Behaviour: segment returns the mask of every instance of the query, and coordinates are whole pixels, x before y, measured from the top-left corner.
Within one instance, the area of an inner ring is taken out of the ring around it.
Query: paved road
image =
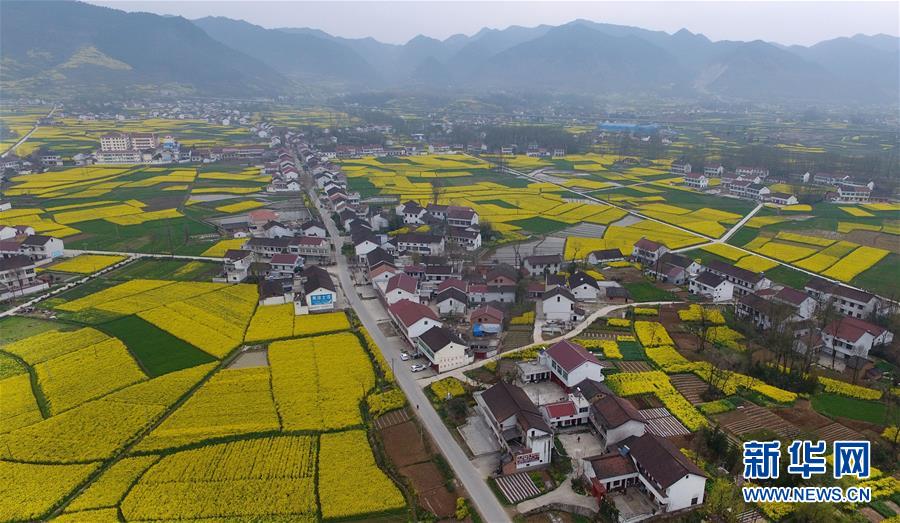
[[[493,523],[510,522],[511,519],[488,486],[480,473],[469,460],[435,410],[407,367],[403,364],[395,367],[395,377],[398,384],[412,404],[416,406],[416,413],[450,465],[456,476],[462,483],[480,514],[485,521]],[[344,241],[333,221],[330,213],[320,208],[315,193],[311,191],[310,196],[319,210],[334,245],[340,282],[349,303],[373,338],[387,361],[400,361],[399,355],[405,346],[384,336],[377,323],[361,300],[352,280],[345,256],[340,254]]]
[[[92,250],[64,249],[65,256],[76,256],[82,254],[117,255],[138,258],[161,258],[179,260],[207,261],[212,262],[223,262],[225,258],[221,257],[185,255],[144,253],[114,251]]]
[[[36,122],[33,128],[24,136],[0,155],[0,158],[6,157],[10,152],[12,152],[27,140],[38,128],[39,124]],[[46,116],[46,118],[51,117],[58,107],[54,106]]]
[[[565,339],[575,338],[585,330],[595,321],[599,318],[607,316],[612,312],[634,306],[656,306],[683,303],[682,301],[659,301],[655,302],[632,302],[624,304],[616,304],[604,306],[590,314],[570,331],[562,335],[546,340],[542,340],[507,351],[494,357],[477,360],[470,364],[435,376],[419,379],[419,384],[423,387],[435,381],[449,376],[453,376],[461,380],[465,378],[464,373],[480,367],[513,353],[526,350],[537,345],[551,345]],[[537,330],[538,319],[536,319],[535,325]]]

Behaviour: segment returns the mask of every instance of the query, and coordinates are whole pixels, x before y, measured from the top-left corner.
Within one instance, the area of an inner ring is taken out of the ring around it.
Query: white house
[[[376,239],[373,235],[369,234],[354,239],[354,251],[358,261],[364,263],[368,254],[380,246]]]
[[[670,173],[677,175],[684,175],[688,174],[692,172],[692,167],[690,163],[684,162],[673,162],[670,167]]]
[[[705,174],[701,173],[692,173],[684,175],[683,180],[684,184],[689,187],[697,189],[704,189],[708,187],[709,183],[709,178]]]
[[[524,261],[524,267],[530,276],[535,277],[543,276],[546,273],[554,274],[560,271],[562,264],[562,256],[558,254],[552,255],[535,255],[526,257]]]
[[[593,251],[587,256],[587,262],[592,265],[596,265],[613,261],[617,261],[624,260],[624,256],[619,249],[605,249]]]
[[[541,311],[544,319],[549,322],[553,321],[562,322],[577,322],[583,316],[583,312],[575,306],[576,302],[575,298],[569,290],[564,287],[558,286],[545,292],[541,298]]]
[[[311,266],[306,268],[302,271],[304,299],[310,312],[329,311],[335,308],[337,296],[335,285],[330,275],[326,270],[316,266]]]
[[[448,329],[440,326],[433,326],[417,338],[415,345],[419,353],[424,355],[438,372],[445,372],[474,362],[474,356],[469,350],[468,346],[457,336]]]
[[[415,339],[434,326],[442,326],[435,313],[428,307],[422,304],[406,300],[401,300],[388,307],[388,311],[396,326],[412,346],[415,347]]]
[[[262,226],[262,235],[268,238],[278,238],[282,237],[293,236],[293,231],[285,225],[276,221],[270,221]]]
[[[401,300],[406,300],[418,303],[420,302],[418,291],[418,280],[401,272],[390,278],[387,282],[384,293],[385,300],[389,306]]]
[[[249,250],[228,249],[224,256],[225,273],[226,279],[229,283],[236,283],[244,281],[247,278],[250,265],[255,261],[255,255]]]
[[[0,258],[0,300],[5,300],[39,292],[49,288],[49,284],[38,279],[34,261],[25,255],[16,255],[11,257]]]
[[[552,454],[553,430],[545,420],[540,410],[521,388],[504,381],[500,381],[487,390],[476,392],[474,396],[477,408],[491,429],[494,437],[507,455],[500,461],[504,463],[503,472],[507,474],[519,471],[542,467],[551,463]]]
[[[553,428],[568,427],[585,424],[589,422],[590,403],[583,395],[570,393],[565,400],[555,402],[546,404],[539,406],[545,418]]]
[[[690,280],[689,285],[689,292],[698,295],[708,298],[717,303],[731,300],[733,296],[734,285],[723,277],[706,270]]]
[[[27,237],[21,244],[20,251],[31,258],[32,260],[37,261],[44,259],[53,259],[62,256],[64,252],[64,244],[63,240],[49,236],[36,234]]]
[[[571,292],[576,299],[581,301],[592,302],[597,301],[598,297],[600,296],[601,292],[596,279],[582,271],[576,271],[569,275],[568,286]]]
[[[583,474],[591,486],[592,494],[602,499],[607,492],[636,486],[647,495],[657,512],[672,512],[700,505],[704,502],[706,475],[673,444],[666,439],[647,432],[642,436],[626,440],[619,444],[619,452],[584,458]]]
[[[822,342],[826,353],[830,355],[832,351],[837,352],[837,358],[843,359],[855,356],[867,358],[869,351],[876,346],[890,343],[893,339],[893,333],[879,326],[857,318],[847,317],[842,317],[831,322],[822,332]]]
[[[18,235],[18,231],[15,227],[11,226],[4,225],[0,225],[0,241],[4,240],[8,240],[14,238]]]
[[[468,303],[468,298],[465,292],[455,287],[448,287],[437,292],[434,300],[437,307],[438,311],[441,316],[461,316],[466,314]]]
[[[269,278],[294,278],[297,273],[303,268],[303,260],[297,254],[274,254],[269,262],[271,267],[269,274]]]
[[[387,282],[395,275],[400,273],[401,271],[395,267],[392,263],[384,262],[370,269],[369,274],[370,280],[374,287],[380,290],[386,288]]]
[[[644,266],[653,266],[665,254],[670,250],[663,244],[644,238],[640,238],[633,246],[631,257],[634,261],[638,261]]]
[[[882,305],[878,297],[870,293],[862,291],[841,285],[836,285],[823,279],[814,277],[804,287],[805,292],[813,298],[823,304],[831,302],[836,310],[843,315],[863,319],[879,313]]]
[[[300,227],[303,236],[316,237],[324,238],[328,235],[324,225],[320,222],[316,221],[309,221],[304,223]]]
[[[712,260],[704,267],[706,271],[711,272],[724,278],[734,285],[734,294],[740,296],[770,287],[772,282],[761,273],[757,273],[741,268],[735,266],[721,260]]]
[[[772,203],[779,205],[795,205],[799,202],[796,196],[791,194],[778,192],[772,192],[767,196],[767,200]]]
[[[396,212],[402,219],[404,224],[411,224],[415,225],[424,224],[424,218],[426,214],[426,210],[423,208],[417,202],[409,201],[398,206]]]
[[[562,340],[553,345],[543,352],[539,358],[539,363],[548,367],[551,371],[551,380],[556,381],[567,390],[574,388],[577,384],[587,379],[597,382],[601,382],[605,379],[602,372],[603,366],[595,356],[580,345],[568,340]]]
[[[589,418],[597,433],[605,449],[630,437],[640,437],[646,432],[646,424],[635,407],[627,400],[613,394],[606,394],[592,403]]]

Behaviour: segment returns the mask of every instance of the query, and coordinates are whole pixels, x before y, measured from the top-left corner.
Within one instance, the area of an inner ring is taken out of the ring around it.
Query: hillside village
[[[888,417],[858,419],[816,401],[859,401],[859,406],[890,405],[897,384],[885,363],[895,350],[896,301],[810,270],[800,285],[790,285],[778,270],[785,252],[730,245],[726,241],[753,220],[778,220],[802,205],[796,195],[774,190],[789,180],[772,178],[766,168],[704,168],[697,174],[689,164],[671,163],[669,184],[681,192],[742,202],[749,211],[732,219],[703,209],[724,232],[681,241],[692,230],[669,218],[688,211],[644,196],[590,200],[609,186],[569,184],[558,203],[572,213],[603,204],[614,218],[594,223],[599,240],[573,251],[567,240],[542,246],[553,234],[523,235],[497,219],[496,204],[451,196],[433,187],[413,198],[362,191],[352,161],[383,164],[415,157],[459,167],[462,160],[498,166],[497,176],[555,185],[561,175],[544,166],[528,174],[503,164],[506,154],[515,162],[565,160],[566,150],[532,147],[522,156],[512,144],[497,150],[424,145],[420,149],[343,146],[322,152],[299,131],[266,125],[267,145],[186,149],[169,133],[104,133],[94,156],[66,161],[113,165],[229,167],[222,180],[253,180],[253,192],[270,200],[231,203],[233,211],[212,220],[216,244],[199,255],[168,255],[169,260],[214,265],[203,280],[218,285],[253,285],[257,339],[246,338],[245,351],[268,353],[253,341],[283,338],[258,332],[311,322],[345,314],[369,330],[383,363],[426,397],[467,462],[504,505],[523,515],[562,505],[574,513],[630,522],[666,515],[681,517],[704,506],[714,483],[731,482],[739,443],[760,435],[791,436],[809,432],[827,440],[887,437]],[[139,263],[167,259],[165,255],[70,248],[69,236],[56,237],[46,218],[35,219],[14,200],[0,204],[0,284],[13,312],[48,317],[41,302]],[[894,201],[851,177],[808,173],[791,183],[821,186],[825,200],[866,213]],[[19,158],[8,157],[11,179],[18,184],[61,167],[51,159],[36,169]],[[800,245],[838,246],[836,241],[781,231],[769,242],[801,250]],[[619,223],[625,228],[652,219],[663,232],[637,228],[623,241],[605,241],[599,237]],[[744,506],[740,512],[743,521],[774,519],[771,505]],[[79,270],[79,280],[66,276],[66,263],[107,257]],[[77,204],[49,214],[80,212]],[[134,202],[128,215],[145,212]],[[75,215],[74,226],[92,217]]]

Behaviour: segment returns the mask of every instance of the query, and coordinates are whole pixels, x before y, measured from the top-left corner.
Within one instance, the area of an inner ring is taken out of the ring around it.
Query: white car
[[[400,357],[401,360],[403,361],[407,361],[410,359],[410,355],[406,352],[401,352]]]
[[[410,366],[410,370],[413,372],[418,372],[426,369],[427,368],[425,365],[419,364],[414,364]]]

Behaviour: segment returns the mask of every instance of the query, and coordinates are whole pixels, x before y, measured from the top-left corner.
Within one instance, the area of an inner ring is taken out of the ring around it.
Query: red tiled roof
[[[318,237],[305,236],[297,237],[292,239],[291,243],[297,245],[320,245],[328,241],[324,238]]]
[[[544,407],[547,413],[550,418],[559,418],[564,417],[573,416],[578,412],[573,401],[564,401],[545,405]]]
[[[834,321],[825,328],[826,333],[840,339],[846,340],[852,342],[856,342],[867,332],[874,337],[878,337],[886,331],[883,327],[870,323],[860,319],[849,317],[843,317]]]
[[[275,212],[265,209],[260,209],[249,212],[249,216],[250,220],[258,222],[266,221],[277,220],[278,216]]]
[[[550,347],[547,351],[548,356],[557,362],[567,372],[571,372],[583,364],[589,362],[601,365],[595,356],[579,345],[568,340],[563,340]]]
[[[295,264],[299,257],[295,254],[276,254],[271,257],[270,264]]]
[[[488,316],[495,319],[499,322],[502,322],[504,316],[503,312],[496,308],[489,305],[482,305],[473,311],[470,315],[470,319],[473,320],[480,316]]]
[[[806,293],[789,287],[784,287],[774,295],[778,299],[798,306],[810,297]]]
[[[642,238],[636,242],[635,241],[634,247],[645,250],[651,251],[655,251],[660,249],[663,245],[659,243],[653,241],[646,238]]]
[[[643,422],[636,408],[627,400],[618,396],[612,395],[606,395],[592,403],[592,408],[595,413],[608,428],[615,428],[620,426],[629,421],[638,421]]]
[[[396,273],[397,269],[391,264],[386,263],[376,267],[370,271],[370,279],[378,276],[386,272]]]
[[[422,304],[417,303],[404,299],[395,303],[389,307],[391,314],[399,320],[404,326],[408,327],[414,324],[423,318],[428,318],[434,320],[438,319],[435,313],[428,307]]]
[[[451,278],[444,281],[439,284],[436,290],[438,293],[449,288],[455,288],[465,292],[466,290],[466,283],[461,280],[457,278]]]
[[[387,283],[386,292],[390,292],[398,289],[403,290],[412,294],[416,293],[418,286],[418,280],[408,275],[400,273],[390,278]]]
[[[635,473],[637,473],[632,460],[616,452],[611,453],[589,458],[588,459],[592,467],[597,478],[602,480],[624,476]]]

